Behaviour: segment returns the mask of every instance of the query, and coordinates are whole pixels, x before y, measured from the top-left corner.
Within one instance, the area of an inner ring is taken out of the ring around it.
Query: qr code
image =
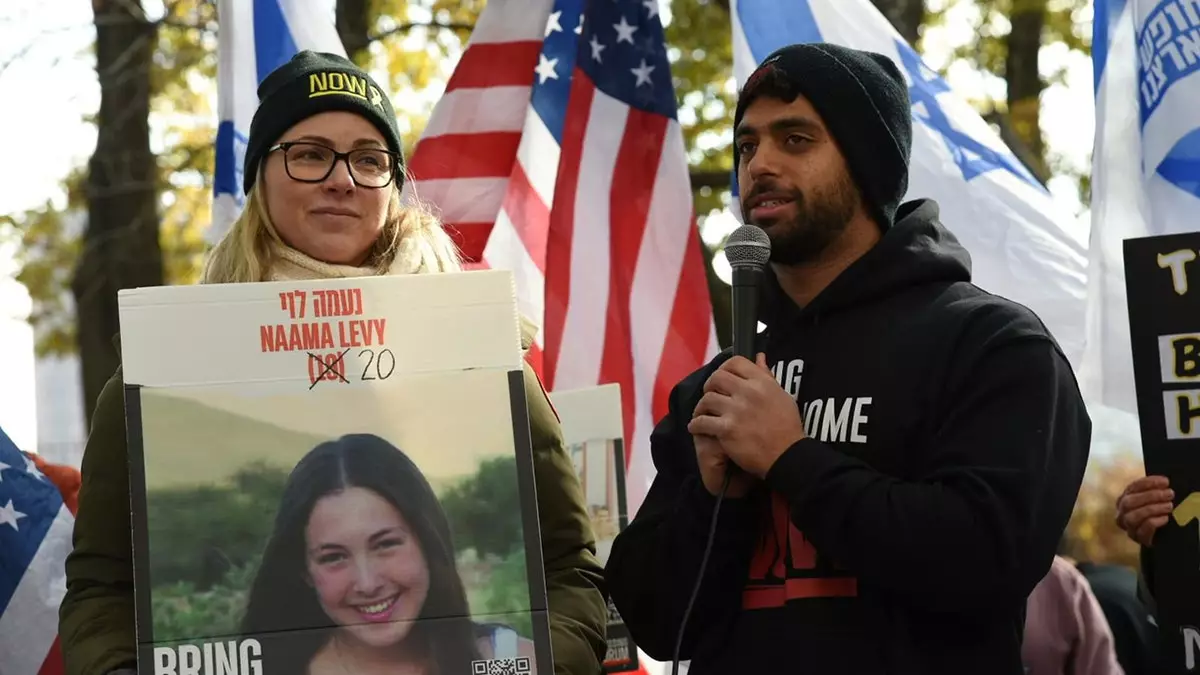
[[[527,656],[517,658],[509,658],[472,661],[472,675],[532,675],[531,662]]]

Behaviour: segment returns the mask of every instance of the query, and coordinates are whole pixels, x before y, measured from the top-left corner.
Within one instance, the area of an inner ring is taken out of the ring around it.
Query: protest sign
[[[605,565],[615,537],[627,524],[628,516],[625,480],[626,462],[623,440],[622,405],[619,384],[607,384],[601,386],[553,392],[551,398],[560,418],[566,443],[582,487],[596,537],[598,557]],[[606,673],[637,672],[639,664],[638,652],[631,636],[613,602],[609,598],[607,634],[608,647],[603,666]]]
[[[1200,233],[1126,239],[1123,245],[1135,386],[1146,474],[1166,476],[1175,495],[1175,509],[1165,525],[1155,533],[1148,571],[1157,609],[1157,621],[1164,641],[1163,654],[1171,672],[1200,672],[1200,262]]]
[[[139,672],[150,674],[293,675],[306,672],[356,672],[361,659],[395,659],[395,668],[422,663],[445,675],[549,675],[553,672],[518,319],[511,273],[490,271],[294,282],[159,287],[122,291],[119,297],[132,498]]]

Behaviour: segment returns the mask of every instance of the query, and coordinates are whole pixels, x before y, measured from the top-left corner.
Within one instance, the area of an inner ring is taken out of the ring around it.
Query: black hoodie
[[[1034,312],[970,284],[970,256],[938,221],[937,203],[926,200],[906,203],[880,242],[839,276],[806,309],[797,308],[769,274],[763,291],[761,347],[782,386],[798,398],[808,436],[788,449],[749,496],[723,501],[707,571],[682,644],[681,660],[692,659],[690,675],[761,673],[895,675],[1022,673],[1020,651],[1026,596],[1047,572],[1074,505],[1088,459],[1091,425],[1068,361]],[[669,398],[669,411],[652,432],[651,449],[657,475],[635,518],[614,542],[605,573],[611,595],[639,647],[656,660],[671,661],[684,609],[692,592],[716,502],[699,481],[694,445],[686,428],[707,377],[729,356],[726,352],[676,385]]]

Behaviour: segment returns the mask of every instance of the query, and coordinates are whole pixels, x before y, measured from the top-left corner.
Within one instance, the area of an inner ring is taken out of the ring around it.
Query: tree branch
[[[371,43],[370,34],[370,27],[373,17],[367,0],[336,0],[335,23],[336,29],[350,59],[357,62],[367,56],[367,51]]]
[[[374,35],[369,38],[370,42],[375,42],[385,39],[394,35],[407,32],[415,28],[426,28],[442,30],[463,31],[470,33],[474,28],[474,23],[451,23],[429,22],[412,22],[398,25],[390,29]]]
[[[39,46],[43,46],[48,42],[44,39],[52,35],[75,30],[93,29],[93,25],[85,24],[62,26],[44,29],[39,34],[2,62],[0,62],[0,76],[2,76],[6,70],[17,62],[27,57],[34,48]],[[58,59],[54,64],[57,65]]]
[[[216,31],[206,26],[202,26],[186,22],[169,19],[165,17],[156,21],[155,26],[169,28],[184,31],[195,31],[204,35],[215,35]]]

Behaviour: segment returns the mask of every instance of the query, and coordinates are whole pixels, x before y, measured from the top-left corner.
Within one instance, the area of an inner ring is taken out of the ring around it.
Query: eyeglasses
[[[386,187],[393,180],[398,162],[396,153],[380,148],[359,148],[343,153],[318,143],[306,142],[283,142],[269,148],[268,153],[282,149],[286,173],[295,181],[307,183],[321,183],[330,176],[338,160],[344,160],[354,183],[361,187],[376,189]]]

